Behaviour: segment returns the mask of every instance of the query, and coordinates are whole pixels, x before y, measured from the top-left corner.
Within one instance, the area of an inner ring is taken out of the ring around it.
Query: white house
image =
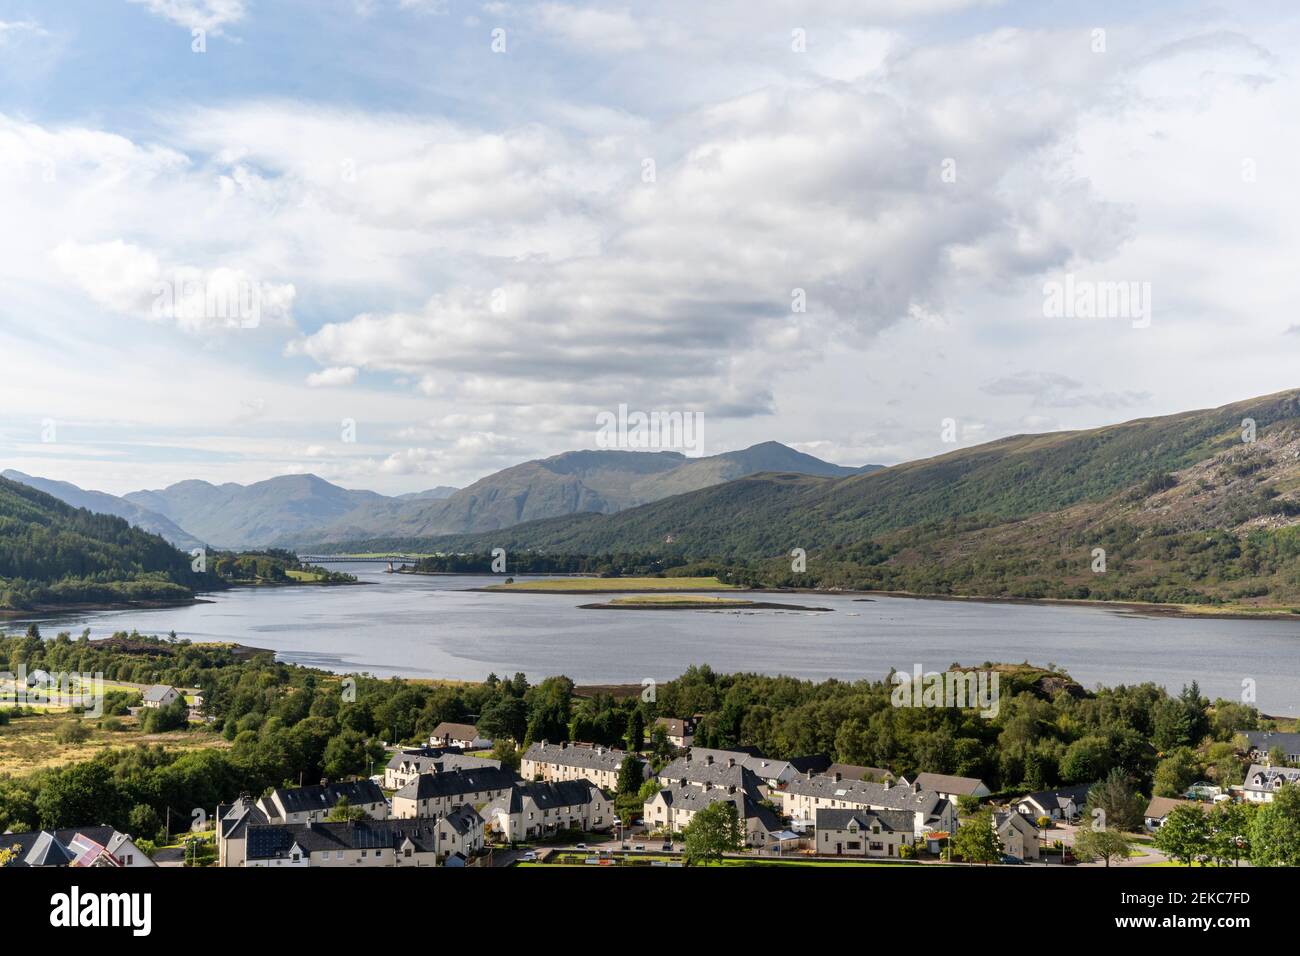
[[[170,706],[174,702],[182,697],[181,693],[174,687],[167,685],[151,685],[143,694],[143,706],[152,709]]]
[[[1042,791],[1028,794],[1015,802],[1015,810],[1035,820],[1044,816],[1054,820],[1074,820],[1084,811],[1091,785],[1087,784],[1048,791]]]
[[[325,867],[426,867],[438,865],[438,819],[389,819],[346,823],[251,824],[247,828],[242,866],[250,868]]]
[[[1243,790],[1245,800],[1255,803],[1265,803],[1273,801],[1275,793],[1284,785],[1295,785],[1300,783],[1300,769],[1295,768],[1273,767],[1252,764],[1246,775]]]
[[[815,852],[820,855],[898,858],[901,846],[913,844],[915,840],[913,815],[909,811],[895,810],[831,809],[823,808],[816,810],[814,837]]]
[[[565,830],[598,831],[611,829],[614,816],[612,805],[597,785],[587,780],[517,783],[480,810],[488,828],[511,842],[523,841],[545,837]]]
[[[992,824],[1003,846],[1004,853],[1023,861],[1035,860],[1040,858],[1040,834],[1038,829],[1026,814],[1012,811],[994,813]]]
[[[278,788],[257,804],[270,824],[293,824],[325,821],[336,805],[344,798],[352,808],[361,808],[372,821],[389,817],[388,803],[379,787],[370,780],[330,783],[290,789]]]
[[[520,775],[526,780],[538,779],[548,782],[558,782],[570,780],[589,780],[606,790],[617,790],[620,769],[627,755],[625,751],[604,747],[563,742],[552,745],[547,740],[529,746],[521,759]],[[642,778],[646,772],[646,763],[638,758]]]

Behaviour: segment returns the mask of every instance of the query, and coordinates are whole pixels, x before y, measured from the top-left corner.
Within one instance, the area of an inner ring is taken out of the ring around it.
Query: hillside
[[[698,489],[714,486],[762,471],[786,471],[811,475],[843,477],[864,471],[831,464],[773,441],[745,449],[702,458],[689,458],[677,452],[649,452],[610,450],[575,451],[516,465],[486,477],[442,500],[383,500],[370,503],[326,527],[309,540],[314,543],[383,538],[418,538],[451,533],[491,531],[530,521],[588,513],[612,513]],[[303,539],[286,538],[283,543],[303,543]]]
[[[364,505],[388,500],[374,492],[343,489],[312,474],[281,476],[245,486],[234,483],[216,485],[200,480],[186,480],[160,490],[132,492],[124,496],[127,501],[162,515],[215,547],[238,549],[260,546],[286,538],[309,533],[332,522]]]
[[[24,484],[0,478],[0,608],[19,609],[80,603],[117,603],[173,601],[191,598],[195,588],[218,588],[223,585],[214,575],[192,573],[189,556],[177,550],[160,537],[132,527],[122,518],[78,509]]]
[[[1300,604],[1300,392],[1293,391],[1213,408],[1083,431],[1017,436],[873,473],[837,479],[764,473],[609,515],[533,522],[495,533],[440,538],[430,544],[449,550],[534,549],[557,553],[655,553],[727,561],[743,579],[775,584],[899,589],[928,593],[1269,604]],[[809,552],[808,573],[792,574],[786,554],[797,546]],[[1107,572],[1091,572],[1094,547],[1107,550]],[[1242,420],[1256,421],[1257,442],[1242,443]]]
[[[126,499],[103,492],[83,489],[71,483],[35,477],[10,469],[4,471],[0,476],[44,492],[76,508],[84,508],[93,512],[121,517],[133,526],[150,533],[159,535],[176,547],[187,551],[202,546],[203,542],[186,531],[170,519]]]

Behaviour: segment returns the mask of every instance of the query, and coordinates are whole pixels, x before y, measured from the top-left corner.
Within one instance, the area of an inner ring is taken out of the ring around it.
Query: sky
[[[389,494],[467,483],[512,463],[600,444],[599,416],[619,409],[699,415],[704,440],[687,450],[708,455],[774,439],[840,464],[898,463],[1013,434],[1087,427],[1217,405],[1300,385],[1298,64],[1300,11],[1294,4],[987,2],[983,0],[660,0],[655,4],[461,2],[444,0],[0,0],[0,466],[118,494],[192,478],[246,483],[300,471]]]

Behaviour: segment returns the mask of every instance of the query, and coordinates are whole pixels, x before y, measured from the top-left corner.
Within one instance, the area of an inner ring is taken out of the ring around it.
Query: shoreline
[[[1277,620],[1300,621],[1300,614],[1285,607],[1276,606],[1254,610],[1241,605],[1158,604],[1134,601],[1106,601],[1087,599],[1053,598],[1028,598],[1009,596],[935,594],[889,590],[865,590],[818,588],[792,588],[734,587],[708,591],[697,588],[551,588],[514,588],[498,585],[463,589],[464,591],[500,594],[606,595],[659,593],[668,594],[698,593],[735,594],[774,594],[845,595],[858,600],[885,597],[921,600],[1033,606],[1055,606],[1112,610],[1154,617],[1170,617],[1186,619]]]

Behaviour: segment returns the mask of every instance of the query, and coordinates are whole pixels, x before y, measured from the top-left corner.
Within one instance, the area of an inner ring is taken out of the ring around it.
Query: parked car
[[[644,844],[635,844],[632,849],[635,851],[644,851],[646,848]]]
[[[665,841],[662,846],[662,850],[665,852],[671,852],[673,848],[673,845],[671,841]]]
[[[580,842],[575,845],[575,849],[585,851],[587,848],[586,843]]]
[[[1017,865],[1025,863],[1022,859],[1009,854],[1004,854],[1001,861],[1003,864],[1012,865]]]
[[[537,855],[535,851],[528,851],[524,853],[520,859],[523,861],[535,862],[537,859]]]

